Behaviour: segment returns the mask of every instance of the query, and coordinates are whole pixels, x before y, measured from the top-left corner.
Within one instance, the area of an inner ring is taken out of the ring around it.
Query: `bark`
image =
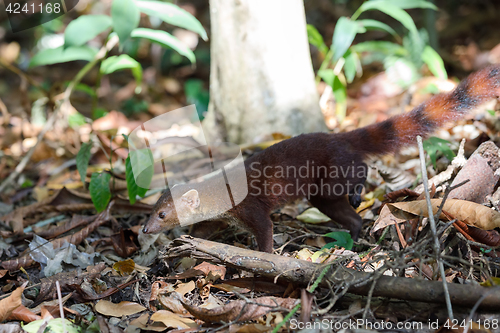
[[[279,132],[289,135],[326,130],[326,127],[319,107],[307,37],[303,2],[299,0],[210,0],[210,7],[212,39],[211,48],[210,102],[208,112],[203,124],[206,137],[209,142],[222,141],[236,143],[247,143],[275,132]]]

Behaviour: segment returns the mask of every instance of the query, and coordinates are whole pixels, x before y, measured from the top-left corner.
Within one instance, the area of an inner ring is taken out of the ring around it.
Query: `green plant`
[[[69,23],[64,32],[64,45],[59,47],[42,49],[33,56],[30,62],[30,67],[41,66],[78,60],[91,61],[96,57],[98,50],[87,43],[102,33],[108,32],[108,40],[115,36],[119,37],[120,50],[123,51],[125,44],[134,39],[145,39],[176,51],[194,64],[196,60],[194,53],[177,38],[165,31],[154,29],[139,27],[139,21],[141,13],[149,17],[154,16],[167,23],[196,32],[206,41],[207,37],[206,32],[199,21],[186,11],[171,3],[149,0],[113,0],[111,7],[111,15],[83,15]],[[136,92],[140,92],[143,72],[141,64],[128,54],[123,54],[116,56],[110,56],[106,54],[102,59],[98,78],[95,87],[83,90],[94,98],[93,109],[96,109],[97,94],[95,92],[99,86],[101,77],[121,70],[131,70],[136,82],[137,87]]]
[[[318,48],[324,59],[317,74],[317,82],[322,79],[331,86],[336,100],[336,115],[340,121],[344,120],[346,109],[346,84],[351,83],[356,76],[361,74],[361,56],[367,53],[371,56],[365,56],[365,63],[380,61],[384,64],[386,71],[398,72],[403,66],[411,75],[397,82],[404,86],[408,85],[418,78],[418,70],[424,62],[433,75],[442,78],[448,77],[441,57],[428,45],[425,31],[418,31],[412,17],[404,10],[414,8],[420,8],[437,9],[432,3],[424,0],[370,0],[364,2],[351,17],[341,17],[337,22],[330,47],[327,47],[317,29],[308,24],[307,29],[309,42]],[[382,22],[371,19],[359,19],[360,15],[371,10],[378,10],[390,16],[400,22],[408,31],[407,35],[402,38],[393,28]],[[357,34],[364,33],[369,30],[377,30],[386,32],[395,39],[397,43],[386,41],[368,41],[352,45]]]
[[[423,141],[423,146],[425,150],[429,156],[435,169],[437,167],[436,163],[437,159],[437,153],[440,152],[450,161],[456,156],[452,149],[448,146],[451,144],[449,141],[439,138],[435,137],[431,137]]]
[[[336,232],[331,232],[324,235],[324,237],[327,237],[332,238],[336,241],[328,243],[321,248],[324,249],[329,249],[334,247],[335,246],[343,247],[347,250],[351,250],[354,244],[354,242],[352,238],[351,237],[350,233],[343,231],[340,231]]]
[[[110,201],[113,194],[110,186],[110,182],[114,176],[112,160],[112,155],[109,155],[110,171],[93,172],[91,176],[89,187],[90,196],[95,208],[99,212],[103,211],[107,206]],[[137,185],[136,180],[134,176],[131,159],[135,161],[138,160],[145,163],[153,158],[149,155],[149,159],[143,159],[144,155],[134,158],[130,156],[135,153],[142,154],[151,154],[149,150],[145,152],[139,151],[132,151],[127,157],[125,161],[125,174],[129,199],[130,204],[135,204],[137,196],[142,197],[146,196],[147,188],[143,188]],[[84,185],[91,156],[92,143],[83,143],[76,157],[76,165],[82,182]],[[142,180],[149,184],[152,180],[153,170],[150,165],[142,165],[144,171],[140,176]],[[124,135],[125,140],[129,139]]]
[[[101,77],[121,70],[130,70],[136,82],[137,87],[136,92],[140,92],[143,73],[141,64],[128,54],[122,54],[115,56],[110,56],[106,53],[117,43],[112,39],[118,39],[121,52],[125,49],[125,45],[133,39],[145,39],[176,51],[194,64],[196,60],[194,53],[174,36],[165,31],[139,27],[139,19],[141,13],[159,18],[167,23],[193,31],[199,34],[203,39],[207,40],[207,35],[204,29],[197,19],[187,12],[173,4],[161,1],[139,0],[113,0],[111,7],[111,15],[83,15],[69,23],[64,34],[64,45],[56,48],[43,49],[34,55],[30,62],[30,67],[40,66],[79,60],[90,62],[82,68],[71,82],[66,90],[64,100],[68,101],[72,91],[77,90],[82,91],[90,95],[94,99],[93,112],[94,117],[102,116],[105,110],[96,106],[97,96],[96,91],[100,84]],[[112,159],[113,149],[109,155],[110,171],[94,172],[91,177],[89,190],[93,204],[98,211],[104,211],[114,193],[109,183],[114,179]],[[135,181],[129,155],[125,161],[127,188],[131,204],[135,203],[137,196],[144,197],[147,190],[138,186]],[[76,156],[77,169],[84,184],[91,155],[92,143],[84,143]],[[98,79],[94,87],[80,83],[81,79],[95,66],[100,64]],[[124,104],[125,111],[133,112],[144,109],[146,102],[131,100]],[[100,51],[87,44],[97,36],[105,32],[109,33]],[[82,123],[82,116],[78,114],[70,119],[70,125],[77,126]],[[151,181],[152,174],[149,169],[144,169],[148,172],[139,175],[147,181]],[[55,25],[55,20],[50,22],[50,27]]]

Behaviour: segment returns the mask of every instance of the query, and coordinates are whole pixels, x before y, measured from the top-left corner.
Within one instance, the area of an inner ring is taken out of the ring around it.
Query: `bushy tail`
[[[397,152],[402,146],[416,144],[416,135],[425,137],[447,122],[456,120],[461,118],[467,113],[482,103],[500,96],[500,65],[494,65],[473,73],[459,84],[453,91],[436,95],[427,101],[421,104],[408,113],[392,117],[385,121],[342,134],[347,142],[351,143],[353,149],[364,155],[377,155]]]

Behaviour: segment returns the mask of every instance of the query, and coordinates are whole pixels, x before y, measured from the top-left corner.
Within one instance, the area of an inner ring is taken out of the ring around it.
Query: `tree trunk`
[[[222,141],[237,143],[250,143],[276,131],[291,136],[307,132],[321,131],[326,129],[318,103],[318,97],[315,85],[307,37],[303,0],[210,0],[211,26],[211,58],[210,101],[208,113],[204,121],[205,134],[209,142]]]

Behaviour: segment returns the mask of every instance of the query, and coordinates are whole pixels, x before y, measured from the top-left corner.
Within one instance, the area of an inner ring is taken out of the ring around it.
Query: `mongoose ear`
[[[195,209],[199,207],[200,203],[200,200],[199,195],[197,190],[193,189],[191,189],[185,193],[181,196],[181,200],[191,209]]]

